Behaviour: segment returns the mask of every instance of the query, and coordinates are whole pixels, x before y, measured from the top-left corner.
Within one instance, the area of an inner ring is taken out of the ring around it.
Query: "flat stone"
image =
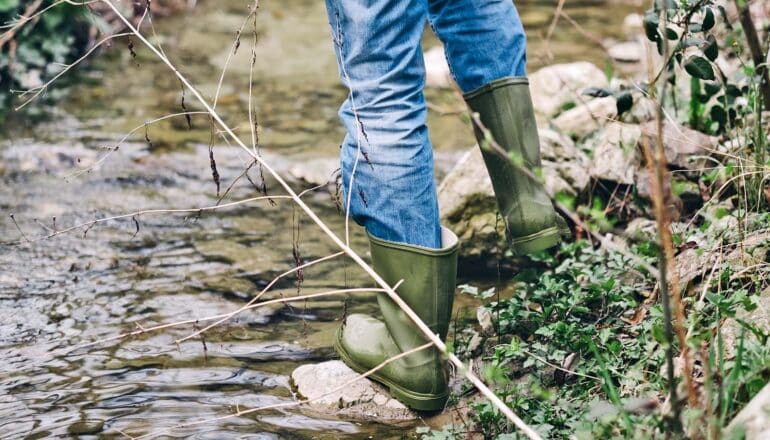
[[[317,364],[308,364],[298,367],[292,374],[292,379],[299,394],[303,397],[313,401],[307,405],[313,410],[331,415],[366,420],[379,420],[400,421],[417,419],[418,415],[393,398],[384,387],[368,379],[364,378],[354,381],[359,375],[338,359]]]

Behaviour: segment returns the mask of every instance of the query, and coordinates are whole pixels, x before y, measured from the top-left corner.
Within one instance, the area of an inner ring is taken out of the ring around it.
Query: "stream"
[[[61,95],[43,119],[11,116],[0,137],[0,239],[0,250],[0,438],[125,438],[121,432],[136,436],[188,422],[224,417],[240,409],[296,401],[288,376],[298,365],[335,358],[331,343],[345,308],[349,312],[377,313],[373,294],[340,295],[249,310],[197,337],[176,345],[175,341],[212,321],[192,322],[123,339],[105,339],[157,325],[204,318],[238,309],[280,274],[296,266],[295,254],[305,263],[337,252],[332,242],[289,200],[281,199],[282,189],[267,175],[265,183],[274,200],[259,200],[203,213],[194,209],[217,204],[217,189],[211,175],[209,151],[212,135],[207,117],[193,114],[190,129],[182,116],[142,127],[145,121],[181,111],[181,86],[169,71],[135,40],[137,57],[132,58],[123,41],[117,41],[87,66],[77,68],[49,93]],[[295,0],[288,2],[262,2],[257,18],[258,39],[252,97],[260,125],[259,139],[265,159],[283,175],[312,173],[330,176],[343,132],[335,112],[347,93],[339,84],[323,1]],[[245,16],[247,1],[203,1],[188,14],[156,20],[153,38],[205,97],[212,98],[234,37]],[[230,439],[397,438],[412,433],[423,421],[396,426],[374,420],[365,422],[318,416],[294,407],[216,420],[163,433],[168,438]],[[528,0],[517,3],[530,37],[530,71],[547,62],[590,60],[602,66],[605,61],[601,49],[563,22],[548,46],[543,42],[556,2]],[[350,259],[337,257],[279,279],[262,299],[373,285]],[[250,140],[248,116],[251,28],[247,26],[223,83],[217,108],[242,137]],[[462,150],[473,144],[470,126],[456,115],[430,112],[429,122],[436,155],[437,177],[444,175]],[[615,4],[609,17],[605,0],[568,1],[565,10],[588,30],[601,29],[601,35],[620,37],[621,19],[635,8]],[[213,133],[213,149],[223,193],[250,163],[249,155]],[[308,192],[303,198],[339,236],[345,236],[345,222],[335,206],[333,184]],[[237,180],[222,204],[259,196],[260,171],[253,166],[248,177]],[[193,208],[188,212],[146,214],[112,220],[40,240],[43,236],[96,219],[150,209]],[[447,109],[463,105],[454,91],[427,90],[427,100]],[[360,227],[350,226],[351,247],[366,256],[367,243]],[[458,295],[458,306],[474,317],[475,300]],[[312,186],[290,176],[291,187],[299,191]],[[189,92],[184,99],[189,110],[200,110]],[[432,35],[425,34],[425,48],[438,44]],[[462,281],[487,285],[495,280],[471,279]]]

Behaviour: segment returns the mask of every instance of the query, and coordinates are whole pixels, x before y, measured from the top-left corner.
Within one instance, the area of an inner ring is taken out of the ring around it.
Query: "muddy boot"
[[[442,228],[442,249],[433,249],[392,242],[369,236],[373,267],[389,285],[393,285],[400,280],[404,280],[396,292],[422,320],[443,340],[446,335],[451,314],[456,278],[458,243],[457,236],[447,229]],[[391,357],[425,344],[428,340],[419,329],[386,294],[382,293],[378,298],[384,321],[360,314],[351,314],[336,335],[335,348],[343,361],[355,371],[362,373],[373,368]],[[387,386],[393,396],[410,408],[422,411],[434,411],[443,409],[448,397],[448,372],[446,364],[438,350],[432,346],[390,363],[369,377]]]
[[[551,200],[542,183],[533,179],[508,159],[493,151],[491,147],[482,149],[482,154],[493,185],[500,212],[505,222],[508,240],[514,253],[522,255],[556,246],[561,240],[561,236],[570,234],[566,222],[556,212]],[[524,167],[532,171],[541,166],[538,132],[527,77],[505,77],[463,95],[472,112],[478,113],[481,121],[497,143],[505,150],[522,159]],[[482,146],[485,136],[480,127],[474,127],[477,140]]]

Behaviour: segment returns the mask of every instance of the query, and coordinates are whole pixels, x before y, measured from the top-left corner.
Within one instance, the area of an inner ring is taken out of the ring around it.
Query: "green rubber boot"
[[[369,236],[373,267],[389,285],[393,285],[403,279],[397,290],[398,294],[421,319],[437,334],[445,339],[451,314],[456,278],[458,243],[457,237],[447,229],[442,228],[442,249],[432,249],[392,242]],[[358,373],[362,373],[401,353],[425,344],[428,340],[411,320],[385,293],[379,295],[377,299],[385,322],[360,314],[349,315],[337,333],[335,349],[345,363]],[[432,347],[414,353],[389,363],[369,377],[387,386],[392,396],[411,408],[420,411],[434,411],[443,409],[448,397],[448,369],[438,350]]]
[[[544,186],[527,175],[510,161],[488,148],[482,148],[482,154],[493,185],[500,212],[506,224],[507,238],[514,253],[522,255],[552,247],[560,243],[562,235],[569,235],[569,230],[563,218],[557,214]],[[481,121],[497,143],[505,150],[521,158],[528,169],[533,170],[541,166],[539,141],[533,106],[526,77],[506,77],[487,84],[464,95],[464,99],[472,112],[478,113]],[[478,127],[474,127],[475,134],[480,146],[484,140],[484,132]]]

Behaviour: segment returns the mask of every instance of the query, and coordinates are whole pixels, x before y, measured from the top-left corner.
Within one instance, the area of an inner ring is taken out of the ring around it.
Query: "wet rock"
[[[739,438],[747,440],[760,440],[770,438],[770,411],[767,410],[770,406],[770,384],[767,384],[735,417],[730,423],[725,430],[727,434],[724,438]]]
[[[593,154],[590,174],[593,178],[613,181],[629,185],[634,184],[636,172],[642,161],[637,146],[641,133],[639,126],[615,122],[611,122],[603,131],[593,143]]]
[[[605,126],[611,119],[615,118],[617,111],[616,99],[612,97],[591,98],[586,96],[581,96],[576,106],[566,111],[553,120],[553,124],[566,134],[574,138],[583,138]]]
[[[671,165],[685,169],[696,169],[706,166],[707,157],[717,151],[717,139],[692,129],[665,121],[663,128],[663,141],[667,162]],[[655,145],[657,137],[657,129],[656,122],[651,121],[641,125],[643,141],[649,142],[649,145]]]
[[[504,223],[497,218],[497,205],[492,186],[479,148],[474,146],[461,158],[439,186],[438,190],[439,204],[442,210],[442,222],[456,233],[463,244],[460,251],[463,258],[485,258],[499,253],[504,247]],[[540,129],[541,149],[546,190],[552,194],[559,192],[575,195],[584,191],[588,184],[589,177],[586,171],[589,159],[569,138],[551,129]]]
[[[18,175],[23,175],[43,173],[61,176],[71,175],[80,170],[84,170],[95,166],[98,159],[97,151],[86,148],[83,144],[59,145],[36,143],[19,142],[14,145],[10,145],[0,150],[4,171],[0,169],[0,175],[11,173]]]
[[[327,158],[318,158],[306,160],[296,163],[289,168],[288,172],[291,177],[295,179],[313,186],[320,185],[334,184],[338,170],[340,169],[340,161],[338,157],[329,157]]]
[[[312,401],[308,406],[313,410],[332,415],[367,420],[389,420],[393,421],[417,419],[417,414],[393,398],[384,387],[366,378],[349,383],[360,375],[338,360],[333,360],[316,364],[308,364],[300,366],[292,374],[292,379],[300,395]]]
[[[424,52],[424,56],[426,79],[425,86],[436,88],[451,88],[454,83],[446,57],[442,46],[438,46],[429,49]]]
[[[559,64],[545,67],[530,75],[529,79],[533,102],[537,112],[547,117],[551,117],[558,114],[570,103],[578,102],[584,89],[590,87],[608,87],[608,82],[603,71],[589,62],[575,62],[577,63]]]

